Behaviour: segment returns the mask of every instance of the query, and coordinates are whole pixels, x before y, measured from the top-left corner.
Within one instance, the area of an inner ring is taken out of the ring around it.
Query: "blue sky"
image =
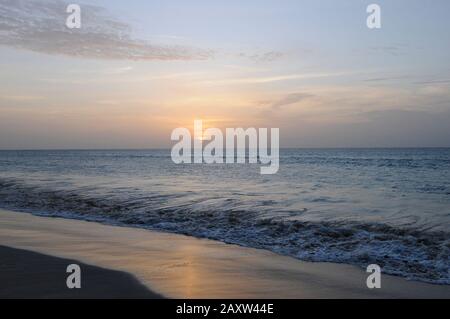
[[[450,146],[450,61],[449,19],[450,2],[444,0],[346,1],[123,1],[116,0],[80,2],[82,10],[82,29],[68,32],[64,27],[64,4],[61,0],[15,1],[0,0],[0,60],[2,71],[0,75],[0,148],[107,148],[170,147],[170,131],[179,126],[192,126],[194,118],[201,118],[212,127],[280,127],[282,147]],[[366,27],[366,6],[374,2],[381,6],[382,29],[372,31]]]

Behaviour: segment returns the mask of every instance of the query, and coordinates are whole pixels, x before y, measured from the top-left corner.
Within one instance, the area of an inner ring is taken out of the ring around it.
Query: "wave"
[[[36,185],[12,178],[1,178],[0,183],[0,205],[4,208],[24,211],[39,215],[79,219],[100,222],[115,225],[136,227],[182,234],[250,247],[264,249],[308,261],[333,262],[350,264],[365,267],[370,264],[377,264],[381,266],[384,273],[400,276],[413,280],[437,284],[450,284],[450,235],[444,231],[425,231],[410,227],[401,228],[379,223],[339,221],[303,221],[274,212],[271,216],[247,209],[238,209],[238,205],[227,203],[236,199],[224,199],[220,209],[208,209],[208,205],[202,205],[201,201],[186,201],[178,194],[162,194],[157,192],[134,196],[92,188],[56,189],[40,185]]]

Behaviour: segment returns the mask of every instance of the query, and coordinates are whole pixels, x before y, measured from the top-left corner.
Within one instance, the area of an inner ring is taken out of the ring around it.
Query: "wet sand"
[[[0,298],[5,299],[48,299],[53,298],[76,299],[90,299],[97,298],[120,299],[149,299],[162,298],[161,296],[152,292],[130,274],[79,263],[78,261],[53,257],[29,251],[0,246]],[[70,273],[66,273],[67,265],[78,264],[81,270],[81,288],[68,289],[66,281]]]
[[[204,239],[132,228],[109,226],[96,223],[56,218],[38,217],[29,214],[0,210],[0,245],[33,251],[52,256],[75,260],[83,263],[133,274],[143,284],[156,293],[173,298],[450,298],[450,286],[444,286],[413,282],[397,277],[382,275],[382,289],[368,289],[366,285],[367,273],[354,266],[330,263],[308,263],[262,250],[241,247]],[[8,270],[16,276],[22,276],[21,270],[27,259],[25,255],[23,262]],[[106,297],[99,292],[98,298]],[[46,282],[40,282],[44,289]],[[0,260],[3,255],[0,249]]]

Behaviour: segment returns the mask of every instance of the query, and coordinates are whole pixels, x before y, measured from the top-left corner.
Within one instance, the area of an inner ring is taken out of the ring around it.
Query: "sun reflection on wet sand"
[[[85,263],[128,272],[133,274],[151,289],[168,297],[189,298],[301,298],[404,297],[450,297],[450,287],[411,282],[387,275],[383,276],[383,289],[370,290],[365,286],[366,273],[352,266],[327,263],[309,263],[278,255],[265,251],[229,245],[214,241],[139,229],[109,226],[89,222],[52,218],[37,217],[29,214],[4,211],[0,209],[0,241],[2,245],[31,250],[50,255],[75,259]],[[63,281],[66,274],[61,273]]]

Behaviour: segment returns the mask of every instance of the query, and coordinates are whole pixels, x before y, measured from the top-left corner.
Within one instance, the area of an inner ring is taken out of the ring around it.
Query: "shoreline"
[[[450,298],[450,286],[408,281],[402,278],[382,274],[382,289],[368,289],[366,285],[367,273],[355,266],[330,263],[306,262],[262,250],[226,244],[216,241],[141,229],[111,226],[85,221],[46,217],[40,217],[25,213],[14,212],[0,209],[0,245],[37,252],[45,255],[79,261],[81,263],[108,269],[112,269],[130,274],[155,293],[172,298],[371,298]]]

